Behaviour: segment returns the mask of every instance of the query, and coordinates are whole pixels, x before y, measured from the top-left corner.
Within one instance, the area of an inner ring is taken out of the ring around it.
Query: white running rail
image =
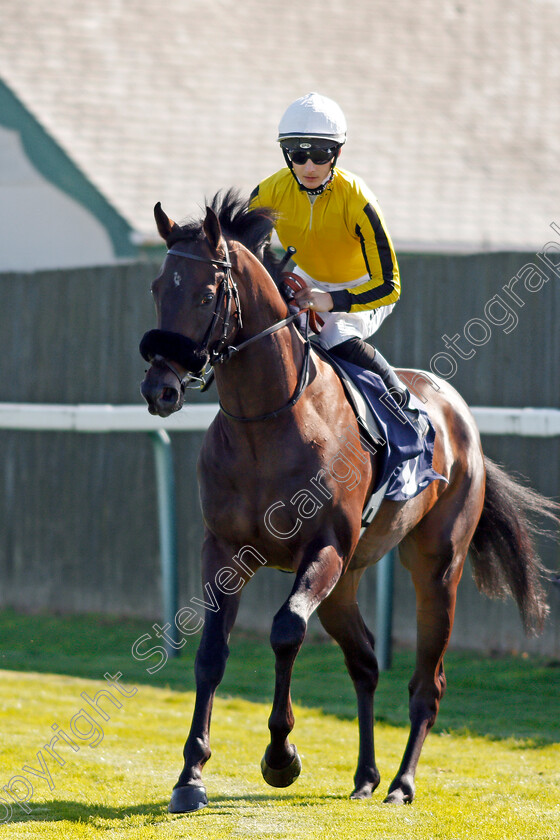
[[[71,431],[99,433],[104,432],[144,432],[162,430],[169,432],[180,431],[202,431],[208,427],[218,411],[218,404],[192,404],[164,420],[149,414],[146,407],[141,405],[116,405],[92,404],[74,405],[19,403],[0,403],[0,429]],[[548,408],[506,408],[472,407],[472,411],[481,434],[547,437],[560,435],[560,409]]]

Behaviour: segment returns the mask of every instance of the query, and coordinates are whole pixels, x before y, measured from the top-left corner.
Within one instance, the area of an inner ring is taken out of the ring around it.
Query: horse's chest
[[[200,480],[202,509],[206,523],[214,533],[237,542],[286,538],[297,533],[304,521],[318,514],[325,505],[329,505],[332,497],[328,489],[317,487],[312,480],[320,469],[314,464],[307,464],[303,467],[287,463],[290,457],[284,457],[284,464],[276,462],[271,470],[270,465],[256,462],[240,464],[234,469],[201,471]]]

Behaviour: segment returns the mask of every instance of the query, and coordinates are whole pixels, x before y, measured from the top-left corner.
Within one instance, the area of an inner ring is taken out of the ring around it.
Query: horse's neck
[[[250,252],[243,247],[236,252],[236,260],[243,321],[243,327],[237,338],[236,343],[240,343],[286,317],[288,313],[287,305],[282,298],[276,285],[262,263]]]
[[[226,409],[237,416],[257,416],[277,409],[289,401],[297,385],[303,358],[303,342],[293,327],[284,327],[270,335],[258,339],[222,365],[216,366],[216,382],[222,403]],[[236,272],[240,296],[243,327],[236,337],[235,344],[239,345],[287,317],[288,309],[272,279],[262,264],[249,252],[245,249],[236,252]]]

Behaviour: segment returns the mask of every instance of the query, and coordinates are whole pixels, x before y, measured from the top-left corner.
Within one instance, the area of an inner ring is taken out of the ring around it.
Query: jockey
[[[400,296],[400,276],[395,252],[376,198],[361,179],[336,165],[346,138],[346,120],[339,106],[332,100],[316,93],[310,93],[292,102],[280,120],[278,138],[287,166],[260,183],[251,195],[250,206],[270,207],[277,216],[275,227],[280,242],[285,249],[292,245],[296,248],[294,273],[303,281],[305,287],[295,293],[294,303],[302,310],[310,309],[320,314],[323,325],[318,337],[319,344],[332,355],[378,374],[399,406],[418,431],[418,410],[409,406],[409,392],[382,355],[364,340],[373,335],[392,310]]]

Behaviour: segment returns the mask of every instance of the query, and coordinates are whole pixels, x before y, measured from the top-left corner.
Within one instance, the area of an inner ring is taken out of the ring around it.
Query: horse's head
[[[150,413],[166,417],[183,406],[185,385],[191,376],[199,376],[209,363],[215,362],[232,342],[241,325],[241,314],[237,286],[233,276],[229,249],[222,231],[223,223],[240,243],[246,238],[249,249],[256,250],[272,227],[272,217],[265,212],[248,210],[231,190],[223,200],[216,196],[203,221],[180,226],[165,214],[158,202],[154,210],[158,231],[167,244],[168,251],[159,274],[151,285],[157,316],[157,328],[145,334],[140,345],[140,353],[151,364],[140,389],[148,404]]]
[[[228,250],[216,213],[208,206],[204,221],[200,227],[178,225],[166,215],[158,202],[154,211],[158,230],[168,247],[168,252],[159,275],[152,284],[152,292],[156,309],[158,328],[145,334],[140,345],[142,356],[152,364],[141,386],[141,390],[151,413],[164,417],[181,408],[184,398],[185,383],[191,375],[198,376],[231,338],[237,329],[239,317],[236,287],[232,277]]]

